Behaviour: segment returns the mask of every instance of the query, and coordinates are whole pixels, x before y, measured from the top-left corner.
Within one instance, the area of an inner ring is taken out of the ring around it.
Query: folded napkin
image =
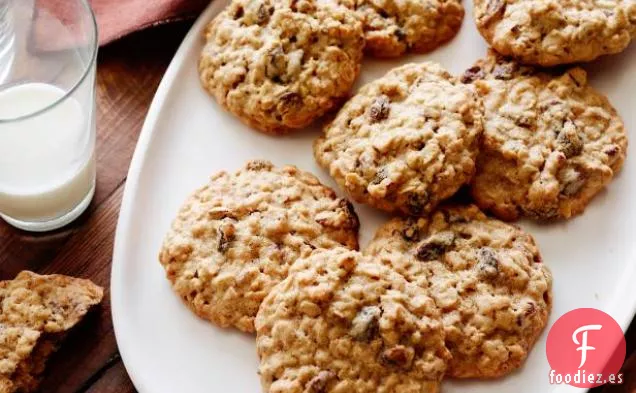
[[[211,0],[89,0],[96,15],[99,31],[100,45],[106,44],[132,32],[151,26],[169,22],[193,17],[197,15],[208,5]]]

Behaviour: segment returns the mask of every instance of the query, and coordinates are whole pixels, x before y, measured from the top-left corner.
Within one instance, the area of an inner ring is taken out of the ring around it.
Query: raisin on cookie
[[[402,1],[384,0],[341,0],[342,3],[355,10],[361,19],[363,24],[366,44],[365,51],[373,56],[387,58],[400,56],[407,52],[423,53],[430,52],[453,38],[460,29],[465,13],[460,0],[406,0]]]
[[[349,201],[337,197],[334,191],[321,184],[317,178],[292,166],[277,168],[267,161],[252,161],[233,175],[223,172],[215,174],[207,184],[198,190],[184,203],[165,238],[159,258],[174,289],[196,314],[223,327],[234,326],[246,332],[254,332],[253,321],[260,303],[274,285],[286,277],[290,265],[297,259],[311,253],[314,249],[341,246],[357,249],[358,218]]]
[[[306,126],[346,98],[359,72],[364,44],[364,38],[361,22],[352,10],[328,0],[233,0],[230,5],[209,24],[205,33],[206,43],[200,56],[199,71],[202,84],[220,104],[247,124],[266,133],[279,134]]]
[[[393,69],[383,77],[364,86],[359,93],[347,102],[314,145],[314,154],[318,162],[354,200],[387,211],[415,215],[424,214],[432,209],[441,201],[451,196],[463,185],[469,182],[474,173],[479,137],[482,132],[482,113],[481,102],[470,86],[464,85],[437,64],[427,62],[418,64],[410,64]]]
[[[491,53],[465,73],[464,82],[472,82],[483,97],[485,112],[482,148],[477,161],[477,171],[472,187],[472,194],[477,204],[502,219],[511,220],[526,216],[542,220],[569,218],[582,212],[595,195],[605,188],[622,166],[627,152],[627,137],[623,122],[607,98],[588,85],[586,72],[578,67],[563,71],[540,71]]]
[[[291,274],[271,291],[261,306],[256,319],[257,349],[260,359],[259,373],[264,391],[268,393],[347,392],[354,393],[398,392],[438,393],[449,355],[444,345],[443,331],[437,309],[425,290],[414,284],[408,283],[401,275],[357,252],[340,248],[317,251],[293,265]]]
[[[457,378],[490,378],[504,376],[520,367],[546,324],[552,305],[552,275],[542,261],[533,237],[515,226],[487,217],[475,206],[454,207],[446,206],[425,217],[417,218],[395,218],[379,228],[374,239],[364,253],[389,266],[412,282],[426,289],[441,311],[446,344],[452,356],[446,376]]]
[[[636,33],[636,2],[632,0],[475,0],[475,18],[479,31],[493,48],[503,55],[512,56],[522,63],[549,66],[591,61],[603,55],[619,53],[627,47]]]

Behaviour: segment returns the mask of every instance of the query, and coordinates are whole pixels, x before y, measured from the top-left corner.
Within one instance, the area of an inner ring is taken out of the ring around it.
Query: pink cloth
[[[100,46],[111,42],[125,35],[144,28],[172,21],[195,17],[213,0],[88,0],[92,7],[96,16],[99,32],[99,42]],[[33,41],[35,49],[46,51],[53,51],[65,49],[76,44],[72,41],[75,37],[66,33],[79,27],[73,23],[77,3],[70,3],[66,0],[35,0],[37,5],[44,10],[34,15],[35,21]]]
[[[132,32],[151,26],[173,21],[194,17],[208,5],[211,0],[89,0],[96,15],[99,31],[100,46],[106,44]]]

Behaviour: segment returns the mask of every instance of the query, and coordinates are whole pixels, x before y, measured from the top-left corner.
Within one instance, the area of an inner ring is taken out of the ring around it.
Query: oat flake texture
[[[48,359],[57,348],[69,330],[76,326],[87,313],[103,299],[103,289],[87,280],[59,275],[40,275],[24,270],[12,280],[0,282],[0,356],[0,393],[10,393],[17,392],[24,393],[36,391]]]
[[[354,12],[329,0],[235,0],[210,23],[205,32],[206,43],[200,56],[199,71],[202,84],[217,101],[221,105],[249,125],[264,132],[278,134],[305,127],[346,98],[359,72],[364,44],[364,39],[361,22]]]
[[[453,38],[458,32],[462,24],[465,12],[460,0],[405,0],[401,1],[387,0],[340,0],[342,4],[354,9],[362,21],[364,30],[366,44],[365,51],[373,56],[385,58],[398,57],[408,52],[423,53],[432,51]]]
[[[190,196],[181,208],[166,237],[159,258],[175,291],[196,314],[223,327],[233,326],[247,332],[254,332],[253,321],[261,302],[271,288],[287,276],[289,266],[299,258],[309,255],[314,249],[341,246],[357,249],[358,219],[352,206],[346,199],[338,198],[334,191],[322,185],[316,177],[293,166],[277,167],[266,161],[250,161],[245,167],[233,174],[222,172],[213,175],[209,182]]]
[[[14,393],[20,386],[18,379],[19,370],[27,363],[35,347],[40,336],[40,332],[35,330],[24,327],[12,327],[4,324],[0,324],[0,393]]]
[[[471,87],[462,83],[437,64],[427,62],[402,66],[389,71],[385,76],[362,87],[358,94],[349,100],[330,124],[325,127],[323,136],[314,143],[314,154],[318,162],[354,200],[390,212],[415,215],[424,214],[452,195],[463,185],[469,182],[474,173],[479,138],[482,132],[482,111],[481,102]]]
[[[542,262],[541,256],[532,236],[512,225],[487,217],[475,206],[450,207],[446,206],[423,218],[395,218],[379,228],[374,239],[365,251],[366,255],[393,269],[414,283],[427,290],[441,312],[446,345],[452,355],[446,376],[458,378],[492,378],[507,375],[521,366],[547,322],[552,305],[552,275]]]
[[[491,53],[486,59],[480,61],[464,74],[464,81],[473,83],[483,98],[485,110],[482,148],[477,161],[477,173],[472,186],[472,193],[477,204],[504,220],[514,220],[523,215],[542,220],[568,218],[583,212],[591,199],[607,186],[622,166],[627,152],[627,137],[623,122],[607,98],[588,85],[586,72],[580,68],[542,72]]]
[[[292,268],[292,273],[271,291],[261,306],[256,320],[257,336],[257,349],[260,359],[259,374],[265,393],[372,393],[383,392],[406,393],[438,393],[449,356],[444,344],[442,328],[437,310],[432,300],[422,288],[406,281],[401,275],[357,252],[340,248],[317,251],[307,258],[298,261]]]
[[[512,56],[522,63],[546,66],[591,61],[603,55],[619,53],[627,47],[636,33],[636,1],[632,0],[475,0],[475,17],[478,29],[492,47],[502,54]]]

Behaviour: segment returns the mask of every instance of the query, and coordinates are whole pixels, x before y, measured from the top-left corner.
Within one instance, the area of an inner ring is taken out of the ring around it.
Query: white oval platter
[[[311,143],[321,131],[316,127],[284,137],[270,137],[248,128],[220,108],[199,86],[196,62],[202,45],[202,29],[225,5],[227,0],[215,0],[195,24],[176,54],[157,92],[146,119],[130,168],[116,235],[112,273],[112,315],[121,356],[136,387],[141,393],[261,392],[257,372],[257,360],[253,337],[230,330],[219,329],[195,317],[173,293],[157,260],[159,247],[173,217],[186,197],[215,171],[239,169],[248,159],[264,158],[279,164],[294,164],[317,175],[335,189],[334,183],[312,158]],[[636,207],[636,158],[629,156],[624,169],[608,189],[595,199],[584,215],[563,223],[540,225],[524,222],[520,224],[535,236],[555,277],[554,294],[555,302],[550,324],[567,311],[581,307],[595,307],[608,312],[626,329],[636,310]],[[523,368],[509,377],[493,381],[444,381],[443,391],[447,393],[544,393],[580,390],[548,383],[549,366],[545,354],[547,328]],[[486,44],[477,32],[472,17],[472,5],[466,0],[467,14],[460,34],[448,45],[428,55],[413,56],[394,61],[365,60],[358,86],[382,75],[390,68],[411,61],[434,60],[458,75],[486,53]],[[608,95],[623,117],[632,136],[636,134],[636,44],[622,54],[605,58],[587,66],[593,86]],[[386,216],[369,208],[356,205],[362,223],[361,245],[365,245]],[[635,143],[631,143],[629,155],[633,156]]]

